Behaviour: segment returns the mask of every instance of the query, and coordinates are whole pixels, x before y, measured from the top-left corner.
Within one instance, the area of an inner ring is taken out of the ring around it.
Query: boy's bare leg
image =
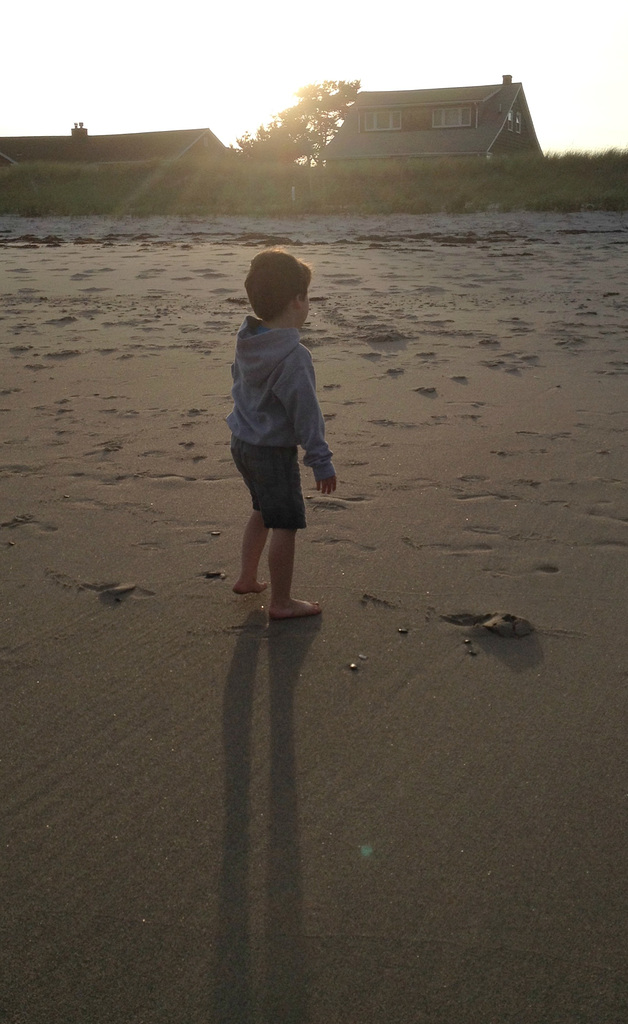
[[[268,583],[257,581],[257,574],[259,561],[265,545],[268,534],[268,530],[264,525],[261,512],[254,510],[245,528],[242,542],[241,563],[241,574],[232,588],[234,592],[240,594],[259,593],[266,589]]]
[[[283,529],[273,529],[268,554],[271,583],[271,595],[269,613],[270,619],[281,619],[321,614],[321,606],[316,602],[298,600],[291,597],[291,590],[294,562],[296,531]]]

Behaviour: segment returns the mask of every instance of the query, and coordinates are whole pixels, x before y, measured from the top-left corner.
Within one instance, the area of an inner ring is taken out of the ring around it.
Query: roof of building
[[[207,139],[212,151],[221,152],[225,150],[223,143],[208,129],[178,130],[173,131],[91,136],[83,129],[75,129],[75,133],[69,136],[0,138],[0,154],[10,162],[43,161],[115,162],[136,161],[155,159],[178,159],[203,139]]]
[[[393,157],[410,157],[487,154],[498,136],[505,126],[509,112],[517,100],[524,111],[533,144],[540,149],[535,135],[521,83],[511,83],[506,75],[503,83],[490,85],[433,89],[359,93],[356,100],[339,132],[326,148],[325,156],[331,159]],[[434,128],[419,130],[359,131],[359,115],[366,110],[381,108],[395,108],[448,105],[459,103],[476,106],[481,113],[476,128],[472,113],[472,127]]]
[[[506,88],[517,89],[518,85],[505,86],[501,84],[494,85],[415,90],[359,92],[357,97],[356,105],[362,108],[366,107],[370,108],[378,106],[409,106],[443,104],[459,102],[483,102],[498,91]]]

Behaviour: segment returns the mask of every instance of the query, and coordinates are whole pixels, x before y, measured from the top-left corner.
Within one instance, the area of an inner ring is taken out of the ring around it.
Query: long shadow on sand
[[[223,739],[225,774],[223,851],[219,885],[219,904],[212,1020],[220,1024],[248,1024],[259,1021],[275,1024],[299,1024],[307,1018],[307,984],[303,929],[302,882],[299,840],[295,742],[293,721],[295,692],[304,660],[321,622],[315,619],[266,625],[261,612],[254,612],[248,617],[238,635],[226,683],[223,707]],[[268,646],[270,729],[268,854],[265,898],[265,925],[263,937],[253,936],[250,928],[251,904],[260,895],[250,893],[250,810],[253,697],[261,647]]]

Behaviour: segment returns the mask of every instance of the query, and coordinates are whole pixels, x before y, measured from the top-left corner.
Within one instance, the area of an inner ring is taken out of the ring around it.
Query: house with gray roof
[[[385,158],[421,158],[451,156],[491,156],[495,154],[542,153],[535,131],[522,84],[512,82],[512,76],[504,75],[502,84],[453,88],[358,93],[357,100],[334,139],[327,146],[324,153],[325,160],[343,160]]]
[[[75,124],[69,136],[48,136],[0,138],[0,166],[35,161],[61,162],[102,163],[143,161],[156,159],[175,161],[188,154],[216,157],[227,152],[226,146],[208,129],[204,129],[91,136],[82,122]]]

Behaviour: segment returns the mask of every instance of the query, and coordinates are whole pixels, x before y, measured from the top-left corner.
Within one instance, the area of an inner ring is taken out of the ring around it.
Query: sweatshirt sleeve
[[[325,424],[316,393],[316,384],[314,368],[310,353],[302,344],[283,362],[282,370],[273,386],[273,391],[284,407],[292,423],[298,443],[305,451],[304,464],[312,469],[316,480],[323,480],[335,475],[335,471],[332,461],[332,453],[325,439]]]

